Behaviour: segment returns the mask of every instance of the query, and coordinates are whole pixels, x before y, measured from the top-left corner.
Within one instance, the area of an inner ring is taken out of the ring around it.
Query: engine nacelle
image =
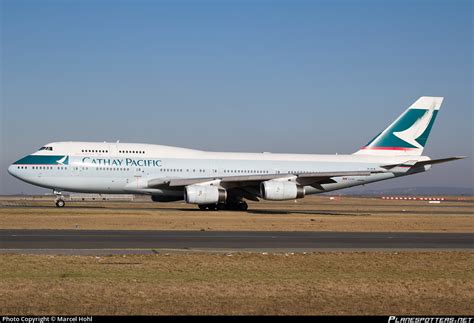
[[[208,204],[223,203],[226,201],[227,195],[226,190],[222,188],[216,186],[206,185],[190,185],[185,187],[184,199],[187,203],[196,204]]]
[[[286,181],[266,181],[261,183],[260,188],[260,192],[263,199],[270,200],[288,200],[302,198],[305,196],[305,190],[303,186],[298,185],[294,182]]]

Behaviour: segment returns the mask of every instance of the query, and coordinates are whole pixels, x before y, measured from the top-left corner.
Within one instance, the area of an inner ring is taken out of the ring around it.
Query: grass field
[[[22,255],[0,254],[0,312],[4,315],[43,315],[53,314],[88,315],[113,314],[341,314],[420,315],[472,315],[474,292],[474,253],[467,251],[405,252],[338,252],[283,254],[243,253],[178,253],[146,255],[82,256]],[[343,197],[332,200],[327,196],[315,196],[296,201],[250,203],[248,212],[218,212],[200,211],[194,206],[178,203],[154,203],[144,200],[129,202],[69,202],[66,208],[56,209],[51,198],[0,198],[0,228],[35,229],[122,229],[171,230],[327,231],[474,232],[474,198],[431,204],[425,201],[388,201],[376,198]]]
[[[461,201],[444,201],[439,204],[430,204],[426,201],[394,201],[377,198],[365,198],[343,197],[333,200],[326,196],[310,196],[300,200],[283,202],[250,202],[248,212],[222,211],[217,212],[201,211],[195,206],[182,203],[154,203],[148,200],[141,200],[130,202],[69,202],[65,208],[55,208],[53,198],[43,198],[35,200],[6,198],[0,199],[0,217],[1,227],[7,229],[116,229],[171,230],[296,231],[346,231],[455,232],[474,232],[474,201],[472,197]]]
[[[351,314],[472,315],[472,301],[474,297],[474,258],[470,252],[429,252],[361,253],[254,254],[161,254],[150,256],[135,255],[98,257],[82,256],[48,256],[2,255],[0,265],[2,276],[0,283],[0,311],[3,315],[94,314]]]

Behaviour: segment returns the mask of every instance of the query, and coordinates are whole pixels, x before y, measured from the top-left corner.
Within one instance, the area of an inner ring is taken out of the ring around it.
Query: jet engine
[[[185,187],[184,199],[187,203],[196,204],[211,204],[224,203],[227,197],[227,193],[225,189],[216,186],[206,185],[190,185]]]
[[[289,200],[293,199],[302,198],[305,196],[305,191],[304,187],[296,184],[296,183],[288,181],[266,181],[261,183],[260,188],[260,192],[263,199],[270,200]]]

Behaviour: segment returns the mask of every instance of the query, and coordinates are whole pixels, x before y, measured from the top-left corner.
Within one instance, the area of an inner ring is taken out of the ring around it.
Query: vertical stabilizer
[[[413,155],[411,156],[421,155],[426,144],[430,132],[436,118],[438,112],[443,101],[443,97],[421,97],[413,104],[389,126],[366,145],[354,154],[391,156],[406,155]]]

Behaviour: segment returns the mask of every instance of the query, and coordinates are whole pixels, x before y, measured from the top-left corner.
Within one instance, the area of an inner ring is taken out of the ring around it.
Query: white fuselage
[[[267,174],[295,174],[321,172],[354,171],[383,171],[385,172],[362,176],[335,177],[333,183],[305,187],[306,194],[315,194],[388,179],[404,175],[404,173],[388,172],[380,166],[401,163],[411,160],[430,160],[424,156],[329,155],[295,154],[254,153],[209,152],[182,148],[148,144],[83,142],[57,142],[46,145],[49,150],[41,150],[21,159],[9,167],[9,172],[14,176],[24,181],[35,185],[60,191],[103,193],[129,193],[170,196],[182,194],[182,190],[152,187],[150,181],[177,179],[207,178]],[[427,170],[428,166],[415,172]]]

